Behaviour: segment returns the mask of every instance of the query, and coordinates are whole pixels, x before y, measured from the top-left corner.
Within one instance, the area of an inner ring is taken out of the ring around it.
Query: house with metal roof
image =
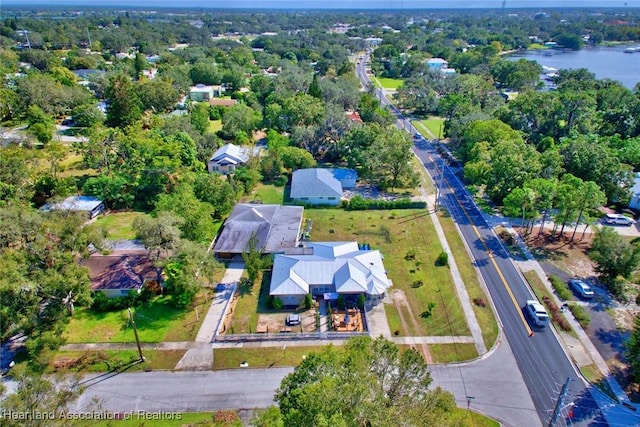
[[[392,282],[387,276],[381,253],[377,250],[361,249],[356,242],[311,242],[306,244],[306,248],[313,249],[311,254],[279,254],[274,257],[274,261],[270,286],[270,295],[281,299],[285,306],[299,305],[303,301],[306,294],[327,299],[336,299],[338,295],[351,296],[365,295],[367,299],[375,304],[384,298],[387,289],[392,286]]]
[[[101,200],[93,196],[70,196],[63,201],[58,203],[50,203],[43,205],[40,209],[43,211],[50,211],[54,210],[61,211],[82,212],[86,212],[89,218],[92,219],[96,217],[105,210],[105,206]]]
[[[223,259],[231,259],[249,251],[251,238],[253,238],[256,247],[264,254],[282,253],[289,249],[296,248],[300,242],[303,213],[304,208],[300,206],[292,206],[253,204],[240,204],[236,205],[223,225],[214,245],[214,252],[217,257]]]
[[[228,143],[218,149],[209,160],[207,166],[209,173],[217,172],[226,175],[235,173],[236,168],[244,164],[248,161],[249,157],[243,148],[230,143]]]
[[[343,194],[343,190],[356,187],[357,173],[354,169],[332,168],[310,168],[308,169],[299,169],[293,172],[292,176],[290,196],[293,200],[306,204],[321,205],[338,205]]]

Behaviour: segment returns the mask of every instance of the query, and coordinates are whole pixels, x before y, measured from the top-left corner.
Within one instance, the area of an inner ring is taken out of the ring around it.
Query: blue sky
[[[2,4],[22,5],[31,5],[35,4],[48,5],[125,6],[192,7],[229,8],[272,9],[276,8],[289,9],[409,9],[430,8],[500,8],[503,0],[321,0],[220,0],[193,0],[185,2],[177,2],[173,0],[2,0]],[[533,8],[566,7],[603,7],[636,8],[640,7],[640,0],[510,0],[506,0],[507,8],[529,7]]]

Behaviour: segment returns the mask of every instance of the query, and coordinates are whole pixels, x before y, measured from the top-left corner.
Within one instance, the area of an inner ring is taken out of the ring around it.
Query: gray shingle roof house
[[[297,305],[301,303],[307,293],[317,296],[327,294],[359,295],[364,293],[369,301],[378,302],[384,297],[386,290],[393,284],[387,276],[382,260],[382,256],[378,250],[368,250],[360,249],[357,242],[311,242],[305,246],[312,249],[312,254],[297,255],[279,254],[275,255],[270,286],[270,295],[279,297],[285,305]]]
[[[304,207],[296,206],[268,205],[254,204],[237,204],[223,225],[214,246],[214,253],[218,258],[229,259],[248,251],[251,237],[255,236],[257,247],[265,254],[283,252],[287,249],[298,247],[301,234],[303,211]]]
[[[233,144],[229,143],[219,148],[212,156],[208,162],[208,169],[209,173],[217,172],[223,174],[233,174],[237,166],[239,166],[247,162],[249,158],[244,149]]]
[[[343,194],[343,189],[353,188],[357,179],[357,175],[356,171],[351,169],[331,168],[310,168],[308,169],[300,169],[293,172],[292,179],[290,197],[294,200],[310,204],[315,204],[338,205]]]
[[[77,212],[86,212],[90,220],[93,219],[105,210],[105,206],[101,200],[93,196],[70,196],[63,201],[58,203],[45,204],[40,209],[44,211],[59,210]]]

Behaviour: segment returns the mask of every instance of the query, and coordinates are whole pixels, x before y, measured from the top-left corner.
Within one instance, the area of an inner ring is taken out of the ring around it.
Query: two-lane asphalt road
[[[504,331],[541,420],[546,424],[550,422],[564,383],[568,382],[567,392],[560,408],[559,415],[554,425],[616,425],[618,420],[624,425],[637,425],[632,415],[621,420],[619,410],[614,415],[608,411],[602,412],[594,400],[589,386],[579,374],[558,339],[553,328],[533,328],[523,311],[526,301],[535,298],[526,282],[493,231],[487,224],[477,206],[463,184],[442,159],[432,143],[420,137],[414,144],[414,151],[440,189],[439,201],[450,213],[457,224],[471,252],[472,258],[488,288]],[[396,119],[396,126],[414,135],[419,135],[418,131],[386,97],[382,89],[376,89],[375,93],[382,105],[387,105]],[[356,72],[365,88],[369,86],[369,78],[364,68],[366,57],[356,66]]]

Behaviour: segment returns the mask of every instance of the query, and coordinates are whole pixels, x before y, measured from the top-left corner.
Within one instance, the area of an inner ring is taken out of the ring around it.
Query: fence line
[[[321,333],[276,333],[244,334],[231,334],[217,335],[213,338],[213,342],[250,342],[273,341],[315,340],[323,340],[346,339],[359,336],[369,336],[368,332],[323,332]]]

